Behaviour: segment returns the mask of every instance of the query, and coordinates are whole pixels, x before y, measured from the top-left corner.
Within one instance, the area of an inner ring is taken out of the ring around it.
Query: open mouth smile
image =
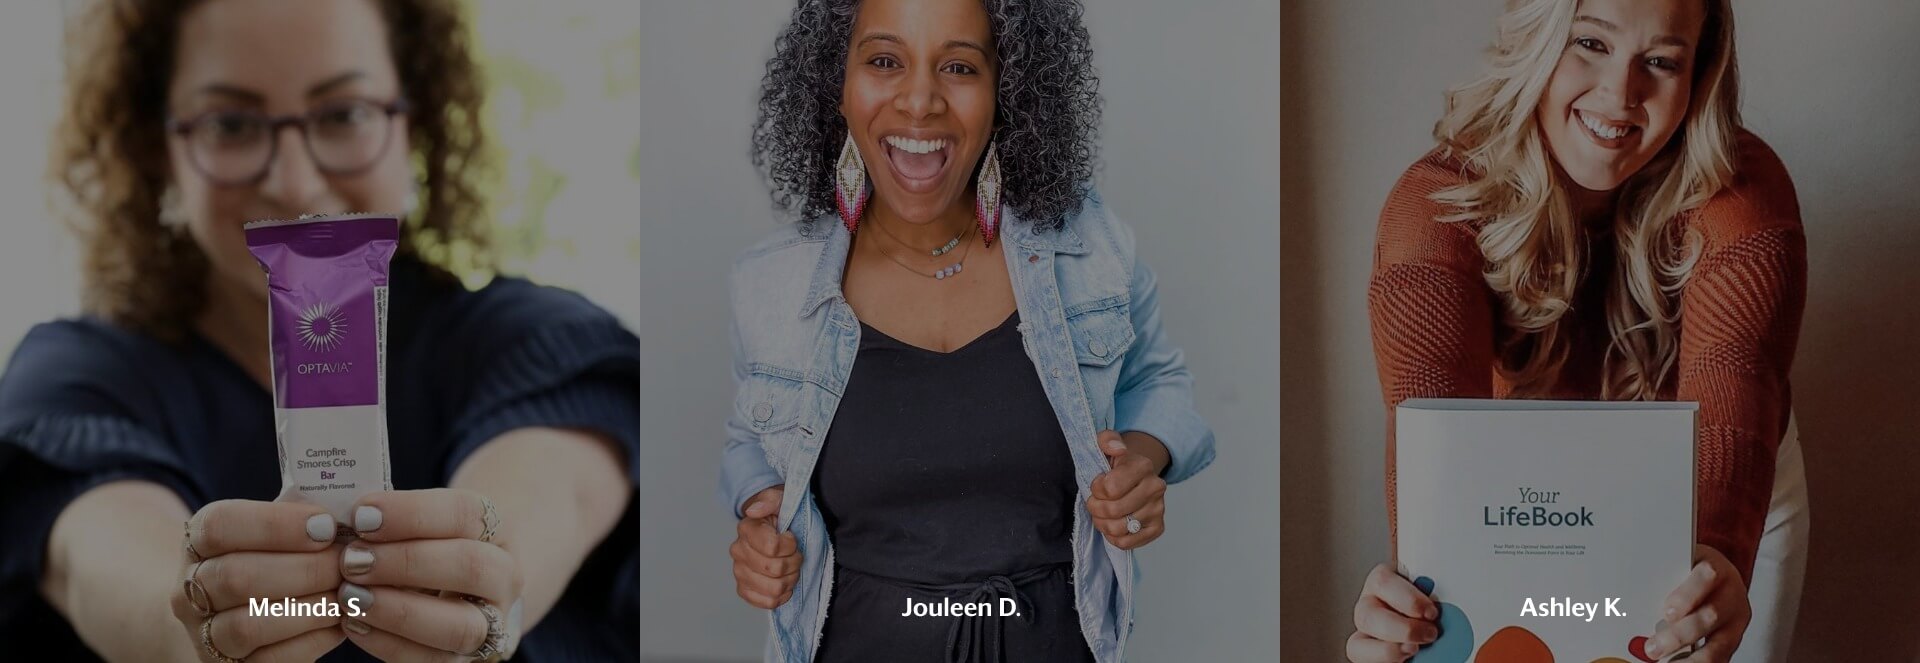
[[[1621,149],[1629,144],[1628,138],[1636,135],[1642,130],[1637,124],[1613,120],[1597,114],[1576,110],[1575,114],[1579,124],[1585,129],[1584,133],[1599,146],[1609,149]]]
[[[919,193],[931,192],[936,187],[941,176],[947,169],[952,141],[944,137],[914,138],[898,134],[883,136],[882,141],[887,162],[897,182],[908,192]]]

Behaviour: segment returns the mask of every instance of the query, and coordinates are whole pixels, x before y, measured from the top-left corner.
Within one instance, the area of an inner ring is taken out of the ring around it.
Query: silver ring
[[[1126,520],[1126,529],[1129,534],[1136,534],[1140,532],[1142,528],[1142,523],[1136,518],[1132,516],[1128,516]]]
[[[472,596],[464,596],[463,599],[477,607],[487,621],[487,627],[485,637],[478,650],[468,656],[477,661],[495,660],[504,653],[502,644],[506,634],[504,621],[498,609],[486,600]]]
[[[210,617],[203,621],[200,631],[202,648],[216,661],[220,663],[244,663],[244,659],[227,656],[214,645],[212,638],[211,624],[212,618]]]
[[[204,587],[197,579],[197,573],[203,561],[195,561],[184,584],[183,591],[198,615],[210,619],[215,612],[212,607],[210,597]]]
[[[480,497],[483,507],[482,521],[483,525],[483,530],[478,539],[481,542],[491,542],[496,533],[500,520],[494,506],[488,498],[483,495]]]

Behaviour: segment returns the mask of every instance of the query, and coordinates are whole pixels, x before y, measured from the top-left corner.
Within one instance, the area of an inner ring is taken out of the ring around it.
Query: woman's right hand
[[[1349,638],[1346,649],[1348,658],[1355,663],[1378,663],[1403,661],[1419,651],[1420,646],[1434,641],[1438,636],[1438,604],[1385,563],[1373,568],[1366,580],[1354,609],[1354,624],[1357,630]]]
[[[323,507],[308,503],[225,500],[208,504],[187,521],[181,578],[170,598],[173,614],[185,630],[201,661],[219,663],[244,658],[251,663],[275,661],[311,661],[338,646],[346,638],[338,616],[249,616],[249,599],[265,599],[278,605],[287,596],[304,605],[331,599],[342,583],[338,562],[340,554],[332,548],[336,523]],[[341,616],[348,616],[353,607],[340,605]]]
[[[737,529],[737,536],[730,548],[737,594],[750,605],[763,609],[773,609],[787,602],[797,581],[802,559],[797,546],[797,540],[792,533],[778,531],[777,520],[784,489],[780,487],[772,487],[757,493],[745,503]]]

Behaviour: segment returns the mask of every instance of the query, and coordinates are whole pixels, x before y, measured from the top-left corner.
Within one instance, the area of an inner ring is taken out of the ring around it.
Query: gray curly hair
[[[982,0],[990,21],[999,72],[995,122],[1005,204],[1042,228],[1056,228],[1078,212],[1089,191],[1095,166],[1095,143],[1101,105],[1088,32],[1083,24],[1080,0]],[[770,184],[775,205],[804,222],[834,213],[833,168],[848,127],[838,111],[845,77],[845,59],[859,0],[800,0],[787,27],[780,33],[763,79],[753,139],[753,162]]]

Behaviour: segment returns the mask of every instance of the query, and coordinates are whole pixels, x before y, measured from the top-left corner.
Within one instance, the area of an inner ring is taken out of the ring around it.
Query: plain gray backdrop
[[[1097,0],[1087,9],[1105,105],[1098,184],[1113,211],[1137,230],[1140,257],[1157,271],[1166,330],[1186,351],[1199,409],[1217,433],[1219,462],[1168,492],[1168,535],[1140,550],[1144,571],[1130,660],[1276,660],[1279,656],[1279,313],[1279,3],[1275,0],[1219,0],[1176,2]],[[711,0],[643,4],[641,38],[642,380],[641,520],[642,652],[647,660],[755,660],[762,650],[768,619],[735,596],[727,551],[735,522],[714,497],[723,422],[731,403],[725,277],[733,255],[776,226],[767,190],[750,164],[749,141],[759,82],[775,36],[793,8],[791,1]]]

